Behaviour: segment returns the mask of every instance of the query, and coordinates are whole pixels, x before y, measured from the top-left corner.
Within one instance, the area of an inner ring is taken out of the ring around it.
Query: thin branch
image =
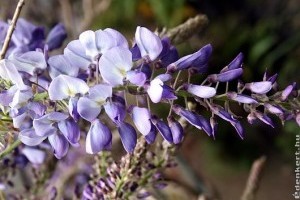
[[[194,17],[189,19],[185,22],[169,30],[164,29],[160,35],[162,37],[166,36],[169,37],[173,45],[174,44],[179,44],[186,41],[187,40],[192,36],[197,33],[204,29],[208,24],[208,19],[206,15],[197,15]]]
[[[90,6],[91,2],[90,0],[86,0],[82,2],[84,3],[88,3],[88,5],[86,5],[83,7],[84,17],[83,21],[81,23],[80,28],[80,32],[81,32],[88,28],[91,24],[94,19],[103,12],[107,10],[111,3],[111,0],[103,0],[99,1],[96,5],[92,6],[93,9],[85,9],[85,8]]]
[[[21,141],[19,140],[17,140],[9,146],[3,151],[0,153],[0,160],[5,157],[5,156],[9,154],[16,148],[21,144]]]
[[[251,169],[247,182],[245,189],[241,198],[241,200],[254,200],[255,198],[255,196],[259,187],[259,184],[263,174],[263,170],[265,167],[266,162],[266,158],[267,157],[263,156],[253,162]]]
[[[10,41],[13,33],[15,29],[17,21],[20,15],[22,8],[25,3],[25,0],[19,0],[18,4],[14,13],[12,21],[10,22],[10,26],[7,33],[2,49],[0,55],[0,60],[4,59],[6,53],[9,46]]]
[[[69,0],[60,0],[59,2],[61,6],[62,15],[63,21],[65,25],[69,35],[71,35],[71,37],[74,37],[74,32],[75,30],[73,25],[74,23],[73,19],[72,6]]]

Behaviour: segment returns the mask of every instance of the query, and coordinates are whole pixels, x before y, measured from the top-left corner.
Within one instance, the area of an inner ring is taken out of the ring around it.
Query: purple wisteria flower
[[[148,61],[154,61],[160,54],[163,48],[161,40],[159,37],[148,29],[147,28],[138,26],[135,33],[135,41],[137,45],[138,46],[142,57],[146,59]]]

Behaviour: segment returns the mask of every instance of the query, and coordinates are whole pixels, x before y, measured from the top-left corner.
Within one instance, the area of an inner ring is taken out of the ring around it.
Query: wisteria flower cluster
[[[85,137],[85,148],[87,153],[92,154],[111,149],[113,136],[112,131],[113,126],[117,129],[125,150],[129,153],[134,152],[137,141],[139,131],[148,143],[153,143],[158,132],[168,143],[177,144],[181,142],[184,136],[184,129],[177,119],[182,118],[198,129],[202,130],[209,136],[215,137],[217,125],[217,116],[231,124],[242,139],[244,138],[244,131],[240,121],[230,109],[228,102],[233,101],[238,102],[248,114],[247,120],[252,123],[257,119],[273,127],[275,126],[268,113],[278,116],[282,121],[294,119],[300,124],[300,108],[298,98],[298,91],[295,82],[279,91],[276,82],[277,74],[270,76],[266,73],[260,82],[243,83],[240,79],[243,73],[243,53],[239,54],[217,74],[209,74],[202,83],[191,83],[190,78],[196,74],[203,74],[207,71],[209,58],[212,52],[212,46],[207,44],[194,53],[180,58],[176,47],[171,44],[169,38],[161,38],[155,33],[144,27],[137,27],[133,44],[129,44],[125,37],[117,31],[110,28],[95,31],[89,30],[80,34],[78,39],[68,43],[62,54],[49,56],[51,51],[61,46],[66,36],[65,28],[60,24],[54,27],[45,38],[45,29],[33,25],[21,18],[17,24],[6,58],[0,61],[1,91],[0,96],[1,114],[2,118],[11,119],[14,130],[19,132],[18,137],[21,142],[28,146],[34,147],[48,140],[53,150],[55,156],[59,159],[66,155],[70,146],[78,147],[81,135]],[[170,104],[170,111],[168,116],[165,120],[151,112],[151,104],[166,103]],[[188,100],[198,103],[206,108],[212,115],[209,119],[190,109],[187,104]],[[1,21],[1,41],[3,41],[8,25]],[[229,82],[237,83],[237,91],[229,91]],[[188,80],[183,82],[180,78],[181,72],[188,72]],[[218,85],[226,83],[226,90],[222,93],[218,92]],[[135,97],[136,103],[132,105],[126,100],[130,97]],[[185,99],[186,105],[174,104],[181,99]],[[226,102],[223,107],[218,101]],[[83,129],[79,124],[86,124]]]

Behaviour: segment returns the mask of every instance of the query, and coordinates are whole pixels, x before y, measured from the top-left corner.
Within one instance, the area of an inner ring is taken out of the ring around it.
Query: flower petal
[[[136,30],[135,37],[136,44],[137,44],[140,50],[142,57],[149,57],[151,61],[155,60],[160,54],[162,50],[162,46],[161,39],[155,34],[149,30],[147,28],[138,26]]]
[[[247,83],[246,82],[245,87],[255,93],[260,94],[265,94],[271,90],[272,88],[272,82],[268,81],[260,81],[262,82],[257,82]]]
[[[46,41],[47,44],[50,52],[51,50],[56,49],[60,47],[62,47],[61,46],[63,42],[66,38],[67,37],[67,33],[63,24],[61,23],[59,23],[53,27],[48,34]]]
[[[198,85],[188,84],[187,90],[188,92],[197,96],[201,98],[210,98],[214,96],[215,96],[216,92],[215,88],[213,87]]]
[[[96,44],[96,36],[94,31],[89,30],[82,32],[79,36],[79,40],[85,49],[85,53],[93,60],[99,53]]]
[[[99,61],[99,68],[102,78],[107,82],[113,86],[119,85],[123,85],[123,80],[126,76],[127,71],[129,71],[132,67],[132,57],[131,53],[128,49],[121,47],[115,47],[105,52],[101,57]]]
[[[58,127],[59,129],[65,137],[69,142],[70,144],[74,146],[78,146],[79,144],[80,134],[80,130],[76,122],[72,120],[65,120],[58,122]]]
[[[60,159],[66,155],[68,151],[69,147],[69,144],[65,137],[61,134],[57,133],[58,134],[53,134],[49,136],[48,137],[49,142],[53,149],[54,150],[54,154],[56,158]]]
[[[44,162],[46,155],[47,154],[43,151],[35,148],[26,147],[22,149],[22,152],[26,157],[32,164],[42,164]]]
[[[173,139],[173,143],[175,144],[179,144],[183,139],[184,135],[183,128],[180,123],[173,118],[172,117],[168,117],[168,124],[170,128],[172,135]]]
[[[99,84],[90,88],[89,93],[89,98],[101,105],[101,104],[105,104],[104,103],[108,97],[112,97],[112,87],[109,85],[103,84]]]
[[[85,55],[85,51],[83,46],[80,42],[79,40],[74,40],[70,42],[64,50],[64,54],[68,59],[72,65],[72,66],[85,70],[87,70],[90,64],[91,64],[91,60]]]
[[[160,102],[160,101],[162,97],[163,90],[162,85],[163,87],[163,82],[159,79],[154,79],[150,82],[150,86],[147,90],[147,92],[150,98],[153,103],[157,103]]]
[[[171,130],[166,123],[161,120],[157,119],[159,118],[153,117],[152,116],[151,121],[156,128],[160,133],[164,139],[170,143],[173,143],[173,138]]]
[[[63,55],[57,55],[53,56],[48,59],[48,63],[50,67],[49,72],[50,77],[53,79],[61,74],[63,74],[68,75],[73,77],[77,77],[79,69],[78,67],[72,66],[68,59]]]
[[[25,129],[20,132],[18,136],[18,139],[24,144],[30,146],[35,146],[40,144],[40,143],[48,137],[46,136],[40,136],[35,133],[34,129],[30,128],[32,129]]]
[[[89,130],[87,134],[86,141],[86,152],[90,154],[94,154],[106,149],[110,148],[112,139],[112,135],[111,132],[107,126],[100,122],[101,121],[97,119],[93,121]]]
[[[150,118],[151,118],[149,110],[147,108],[143,108],[135,106],[132,110],[132,119],[136,127],[139,131],[140,132],[144,135],[150,134],[149,133],[151,129],[151,123]]]
[[[96,102],[86,97],[81,97],[78,101],[77,106],[77,110],[80,116],[86,120],[91,122],[92,121],[97,118],[97,117],[100,113],[101,109],[101,105],[100,105]]]
[[[66,75],[60,75],[55,78],[52,81],[49,86],[49,98],[52,100],[61,100],[65,99],[69,97],[73,97],[77,94],[84,94],[88,92],[89,88],[87,84],[82,80],[78,78],[71,77]]]
[[[126,80],[127,78],[130,82],[131,83],[138,86],[143,86],[145,83],[147,78],[145,73],[137,71],[138,70],[130,70],[132,71],[128,71],[126,75]]]
[[[118,129],[122,143],[125,149],[128,153],[132,153],[133,152],[137,142],[137,135],[135,129],[129,124],[125,122],[120,122],[118,128]]]
[[[257,104],[258,102],[253,98],[249,96],[241,94],[237,94],[236,92],[228,92],[227,95],[227,97],[231,99],[240,103],[251,104]]]

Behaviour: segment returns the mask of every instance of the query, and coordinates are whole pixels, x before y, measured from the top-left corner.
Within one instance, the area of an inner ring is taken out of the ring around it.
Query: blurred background
[[[239,52],[244,52],[244,82],[261,80],[266,69],[271,74],[278,73],[279,88],[283,88],[295,80],[299,85],[300,69],[300,2],[296,0],[267,0],[263,1],[255,0],[232,0],[228,1],[210,0],[90,0],[27,0],[22,16],[33,23],[50,28],[59,22],[63,22],[69,33],[68,41],[75,38],[84,30],[89,29],[95,30],[109,27],[117,29],[129,39],[133,37],[137,25],[145,26],[151,29],[171,28],[200,13],[208,15],[209,23],[205,30],[197,34],[178,47],[181,56],[194,52],[206,44],[211,43],[213,47],[213,52],[209,65],[209,73],[217,72],[230,62]],[[194,199],[196,194],[206,191],[226,200],[239,199],[243,191],[252,162],[263,155],[267,156],[266,168],[257,195],[257,200],[283,200],[293,199],[295,180],[295,135],[299,133],[299,127],[293,122],[287,122],[283,127],[278,119],[272,117],[277,123],[275,130],[264,124],[248,125],[246,120],[242,120],[246,131],[245,141],[240,140],[232,127],[225,122],[219,123],[219,130],[215,140],[207,137],[204,133],[192,128],[188,129],[185,140],[181,147],[177,158],[179,165],[176,169],[166,172],[167,177],[174,180],[174,185],[167,186],[166,193],[160,195],[162,199]],[[17,1],[13,0],[0,0],[0,16],[2,20],[11,18]],[[233,105],[233,110],[241,116],[247,116],[238,108]]]

